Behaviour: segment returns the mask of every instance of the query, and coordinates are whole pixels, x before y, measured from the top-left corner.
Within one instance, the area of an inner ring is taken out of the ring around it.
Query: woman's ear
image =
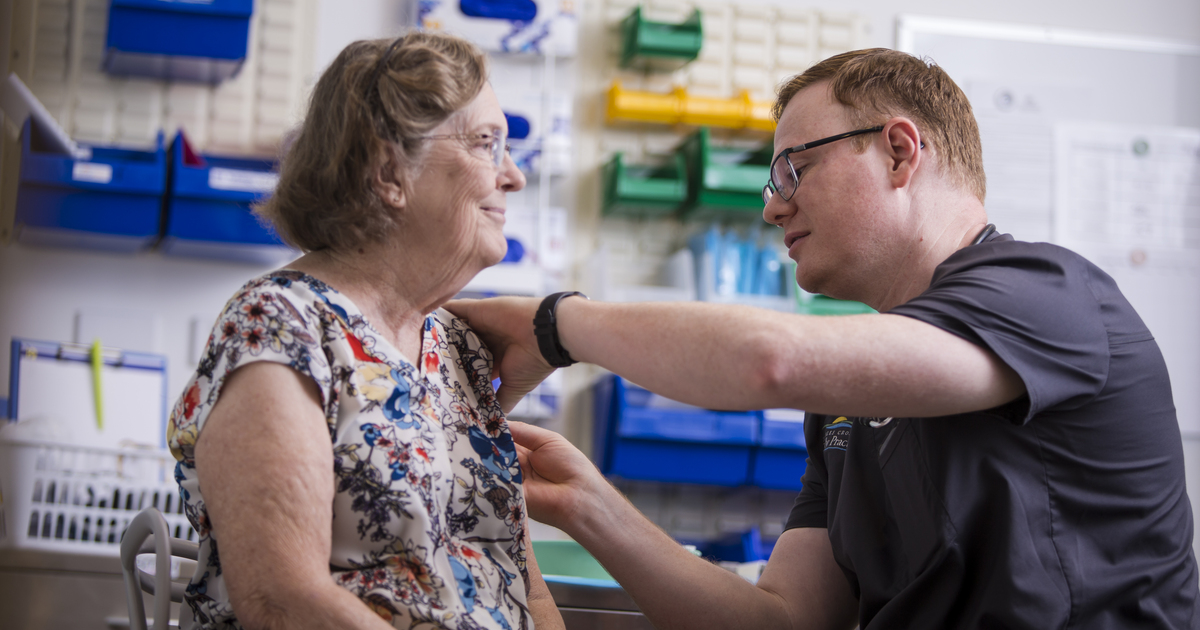
[[[885,123],[883,131],[890,168],[889,178],[894,188],[902,188],[908,186],[919,167],[922,157],[923,143],[921,139],[919,130],[912,120],[902,117],[896,117]]]
[[[375,192],[384,204],[397,209],[403,208],[406,201],[402,175],[397,161],[392,154],[376,171],[373,183]]]

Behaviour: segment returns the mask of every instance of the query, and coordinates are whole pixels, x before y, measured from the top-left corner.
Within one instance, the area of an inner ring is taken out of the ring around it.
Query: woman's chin
[[[498,254],[494,251],[490,251],[486,253],[481,252],[480,261],[480,271],[487,268],[495,266],[503,262],[507,251],[501,250]]]

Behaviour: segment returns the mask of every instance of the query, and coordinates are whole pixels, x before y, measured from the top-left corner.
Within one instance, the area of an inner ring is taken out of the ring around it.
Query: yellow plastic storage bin
[[[606,122],[640,122],[672,125],[681,124],[738,129],[749,129],[767,132],[774,131],[775,124],[770,115],[771,103],[753,100],[747,91],[734,98],[716,98],[690,95],[685,88],[677,87],[667,94],[627,90],[615,81],[607,92]]]

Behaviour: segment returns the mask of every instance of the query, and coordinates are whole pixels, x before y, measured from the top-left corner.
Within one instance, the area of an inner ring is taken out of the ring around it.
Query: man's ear
[[[896,117],[885,123],[883,131],[890,168],[889,178],[893,187],[901,188],[908,186],[920,165],[923,155],[922,151],[923,145],[918,128],[910,119],[902,117]]]

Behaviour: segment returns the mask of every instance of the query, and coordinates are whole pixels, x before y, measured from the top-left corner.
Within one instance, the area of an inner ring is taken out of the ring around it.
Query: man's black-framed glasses
[[[790,200],[798,187],[803,171],[797,171],[789,159],[791,154],[820,146],[854,136],[883,131],[883,126],[876,127],[860,129],[843,133],[785,149],[778,154],[771,163],[769,182],[763,187],[762,194],[763,203],[767,204],[776,192],[780,194],[785,201]]]

